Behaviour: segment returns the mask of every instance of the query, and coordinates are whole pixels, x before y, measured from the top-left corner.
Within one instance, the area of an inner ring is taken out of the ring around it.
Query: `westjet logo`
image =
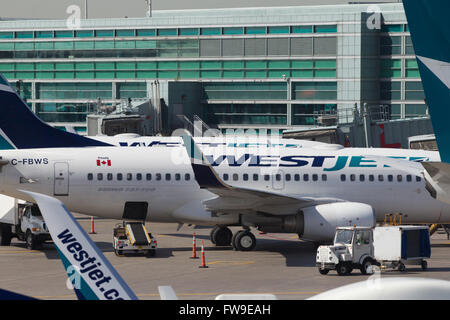
[[[260,143],[256,142],[242,143],[214,142],[199,142],[198,145],[208,147],[217,147],[240,148],[276,148],[280,147],[291,148],[301,148],[302,146],[298,144],[287,143]],[[142,141],[138,142],[119,142],[119,146],[124,147],[158,147],[156,146],[165,147],[179,147],[184,145],[178,142],[171,142],[153,141],[149,143]]]
[[[363,168],[377,167],[377,163],[375,160],[367,159],[363,156],[310,156],[294,155],[288,156],[244,154],[240,156],[230,155],[221,155],[217,157],[210,155],[205,155],[205,157],[212,166],[217,166],[226,163],[231,167],[239,167],[246,164],[250,167],[269,167],[273,166],[286,167],[298,167],[309,166],[317,168],[323,168],[324,171],[337,171],[346,167],[350,167],[354,168],[358,167]],[[423,157],[398,157],[394,156],[388,158],[400,159],[418,162],[425,161],[429,158]],[[383,165],[384,167],[388,167],[388,165]]]
[[[91,256],[82,246],[68,229],[66,229],[56,237],[61,240],[62,244],[65,245],[65,252],[71,254],[73,259],[78,262],[80,267],[79,271],[81,275],[86,275],[86,277],[95,282],[95,285],[107,300],[123,300],[124,298],[120,296],[119,290],[113,288],[109,288],[112,277],[108,275],[108,272],[101,262],[99,262],[95,256]]]

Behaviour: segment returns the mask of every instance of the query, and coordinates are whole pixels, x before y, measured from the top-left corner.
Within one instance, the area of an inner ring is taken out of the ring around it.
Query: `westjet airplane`
[[[416,150],[344,148],[340,146],[292,140],[251,144],[218,146],[222,140],[201,139],[184,141],[180,137],[158,138],[165,145],[157,148],[125,148],[58,130],[49,126],[38,119],[2,77],[0,91],[0,134],[14,149],[1,151],[0,193],[28,201],[36,201],[23,190],[58,198],[69,210],[85,214],[116,219],[145,220],[157,222],[174,222],[216,226],[211,233],[212,242],[220,246],[232,244],[237,250],[252,250],[257,242],[249,228],[255,227],[262,231],[296,233],[302,238],[318,242],[332,240],[336,226],[352,224],[371,226],[377,221],[382,221],[387,213],[403,213],[403,221],[410,223],[445,223],[450,221],[450,206],[434,198],[435,191],[426,180],[428,175],[419,161],[439,161],[439,153]],[[193,167],[185,147],[200,151],[202,161],[208,161],[208,166]],[[228,226],[240,226],[244,228],[233,236]]]
[[[0,193],[28,201],[36,201],[27,192],[37,193],[61,200],[69,210],[90,215],[118,219],[186,223],[216,227],[211,231],[211,241],[220,246],[231,245],[238,250],[252,250],[257,242],[249,228],[270,232],[297,233],[300,238],[318,242],[332,240],[336,226],[356,224],[362,226],[373,226],[376,221],[383,221],[386,214],[401,213],[405,223],[450,223],[450,204],[446,203],[447,190],[433,168],[441,164],[439,153],[419,150],[348,148],[342,146],[286,139],[274,139],[230,143],[224,138],[148,137],[122,143],[118,138],[92,139],[52,128],[36,117],[2,76],[0,82],[0,133],[10,150],[1,150]],[[445,77],[424,77],[424,84],[428,100],[438,104],[448,100],[448,72]],[[448,32],[428,49],[448,60]],[[444,79],[442,84],[435,84],[431,94],[442,98],[430,100],[426,82]],[[228,226],[243,226],[242,230],[233,235]],[[449,131],[440,126],[434,129],[436,136]],[[146,148],[116,147],[124,144],[133,146],[145,144]],[[425,51],[420,61],[429,61]],[[411,31],[416,30],[410,20]]]

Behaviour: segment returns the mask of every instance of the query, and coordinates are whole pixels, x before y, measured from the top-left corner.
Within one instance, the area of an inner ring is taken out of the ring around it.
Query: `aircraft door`
[[[54,163],[54,195],[57,196],[67,196],[69,192],[69,166],[67,162],[56,162],[58,163]]]
[[[277,170],[273,172],[272,177],[272,186],[273,190],[275,190],[279,191],[284,189],[285,185],[285,176],[283,170]]]

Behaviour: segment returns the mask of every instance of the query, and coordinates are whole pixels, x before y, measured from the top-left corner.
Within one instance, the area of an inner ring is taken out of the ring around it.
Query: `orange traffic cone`
[[[201,266],[198,267],[201,268],[208,268],[207,264],[206,266],[205,258],[204,245],[202,240],[201,253]]]
[[[192,252],[192,256],[189,258],[194,259],[198,259],[198,258],[196,254],[196,237],[194,232],[193,235],[193,241]]]
[[[91,216],[91,227],[90,234],[96,234],[94,227],[94,218],[95,217]]]

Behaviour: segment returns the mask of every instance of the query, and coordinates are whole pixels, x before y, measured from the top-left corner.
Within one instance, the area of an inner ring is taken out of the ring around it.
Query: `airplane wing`
[[[273,192],[241,187],[232,186],[224,182],[219,176],[206,159],[191,137],[184,135],[183,138],[184,144],[190,158],[196,180],[202,189],[206,189],[219,197],[204,201],[203,203],[208,211],[241,211],[259,211],[281,215],[286,214],[293,214],[297,213],[299,209],[314,205],[342,201],[341,199],[327,198],[301,198],[280,194]]]
[[[74,218],[62,202],[52,197],[45,195],[28,191],[20,190],[22,192],[32,197],[37,203],[43,216],[67,273],[78,298],[88,300],[137,300],[136,296],[91,239]]]
[[[450,204],[450,164],[443,162],[423,162],[421,163],[425,170],[424,174],[427,185],[427,189],[433,197],[445,203]]]

